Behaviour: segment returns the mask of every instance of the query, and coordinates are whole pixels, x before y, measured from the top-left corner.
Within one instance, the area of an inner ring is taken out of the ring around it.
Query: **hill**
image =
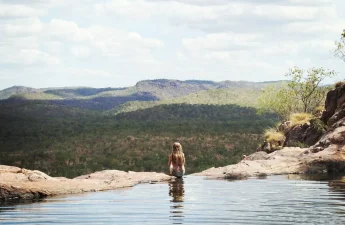
[[[33,88],[21,86],[14,86],[0,91],[0,100],[3,99],[7,99],[14,95],[20,95],[24,94],[37,92],[38,90]]]
[[[120,88],[94,88],[82,87],[33,89],[25,87],[14,87],[0,91],[3,100],[7,98],[25,100],[43,100],[50,104],[69,106],[85,109],[94,110],[105,111],[112,110],[105,114],[116,114],[122,112],[128,112],[164,104],[178,104],[182,103],[195,104],[237,104],[247,106],[255,107],[258,94],[267,84],[278,83],[282,81],[270,82],[266,82],[224,81],[220,82],[197,80],[189,80],[185,81],[161,79],[149,80],[139,81],[135,86]]]

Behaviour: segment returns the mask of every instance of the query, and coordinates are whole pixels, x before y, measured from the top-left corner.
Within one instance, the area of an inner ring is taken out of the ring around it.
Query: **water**
[[[345,224],[345,184],[338,179],[321,181],[309,180],[301,180],[295,176],[273,176],[266,179],[252,179],[236,181],[206,180],[201,177],[189,176],[181,180],[169,183],[147,184],[142,184],[129,189],[123,189],[111,191],[58,197],[45,199],[40,202],[27,204],[0,206],[0,224],[112,224],[196,224],[327,224]]]

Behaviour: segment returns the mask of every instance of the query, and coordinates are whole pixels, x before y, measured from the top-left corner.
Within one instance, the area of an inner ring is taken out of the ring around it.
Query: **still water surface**
[[[129,189],[123,189],[112,191],[58,197],[45,199],[40,202],[27,204],[0,206],[0,224],[108,224],[128,224],[132,225],[145,224],[266,224],[345,224],[345,184],[339,178],[331,180],[318,181],[314,180],[303,180],[295,176],[272,176],[265,179],[252,179],[236,181],[206,180],[201,177],[187,176],[182,180],[178,180],[170,183],[142,184]]]

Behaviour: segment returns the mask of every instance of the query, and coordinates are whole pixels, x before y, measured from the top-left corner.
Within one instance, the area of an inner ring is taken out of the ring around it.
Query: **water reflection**
[[[183,224],[184,216],[184,211],[183,213],[184,205],[183,206],[184,198],[184,182],[182,178],[176,178],[175,180],[170,182],[169,185],[169,196],[173,197],[170,201],[173,203],[170,207],[170,219],[172,220],[173,224]]]

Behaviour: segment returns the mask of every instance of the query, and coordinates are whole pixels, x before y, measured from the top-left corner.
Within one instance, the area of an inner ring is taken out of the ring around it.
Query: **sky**
[[[221,81],[226,80],[263,81],[284,80],[287,72],[295,66],[305,69],[320,67],[337,71],[337,76],[326,81],[330,83],[345,79],[345,62],[334,56],[335,41],[340,40],[340,35],[345,27],[345,0],[339,0],[0,0],[0,89],[18,85],[40,88],[45,87],[85,86],[94,87],[122,87],[131,86],[141,80],[162,78],[184,80],[191,79]]]

